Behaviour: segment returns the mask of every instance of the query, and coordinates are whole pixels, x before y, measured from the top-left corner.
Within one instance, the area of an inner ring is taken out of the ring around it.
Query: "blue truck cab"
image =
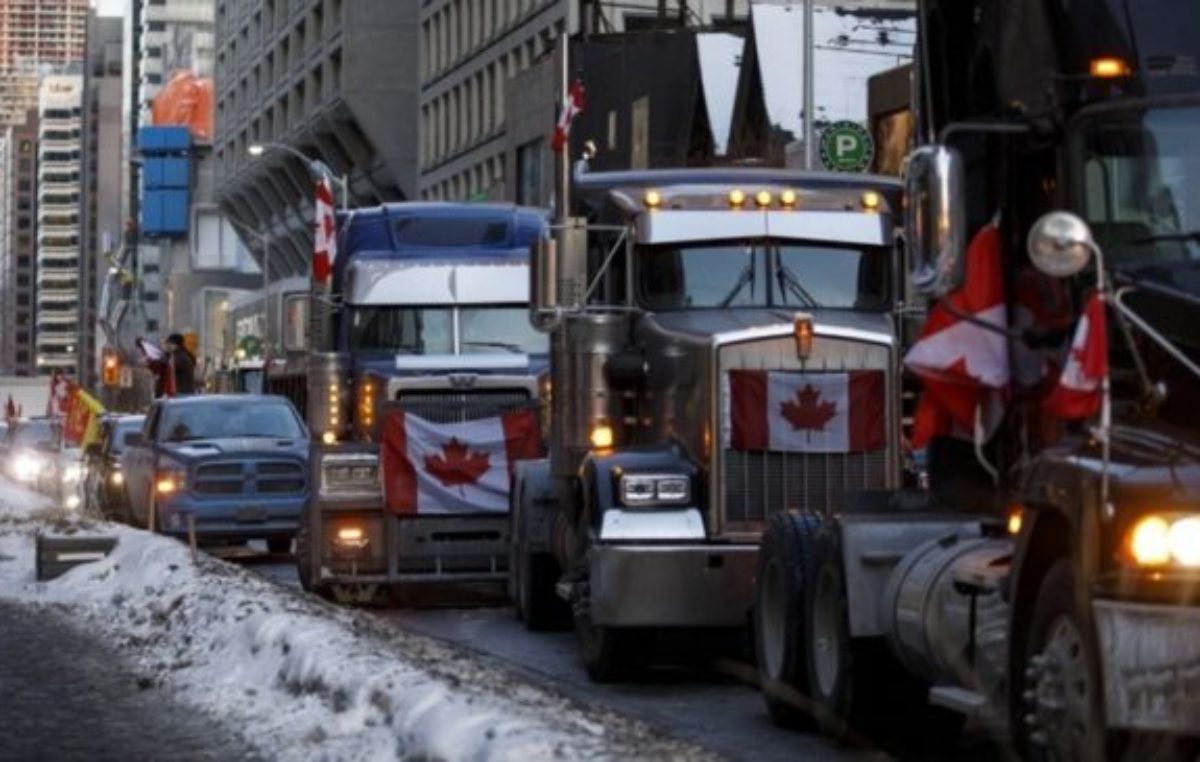
[[[158,399],[147,412],[141,433],[127,438],[122,463],[132,522],[169,535],[186,538],[193,528],[199,540],[266,540],[272,552],[287,552],[296,531],[301,510],[309,495],[309,434],[303,421],[289,399],[271,395],[206,395]]]
[[[328,292],[315,294],[312,337],[305,357],[289,375],[273,371],[266,380],[270,389],[302,388],[312,438],[312,496],[296,542],[299,573],[304,586],[341,597],[367,595],[417,582],[504,582],[509,552],[508,477],[491,507],[425,496],[417,509],[406,512],[389,503],[380,455],[383,424],[389,415],[412,414],[434,429],[493,420],[519,409],[537,412],[548,390],[548,339],[529,324],[529,251],[547,231],[547,214],[541,210],[501,204],[399,203],[344,212],[339,216],[338,251]]]

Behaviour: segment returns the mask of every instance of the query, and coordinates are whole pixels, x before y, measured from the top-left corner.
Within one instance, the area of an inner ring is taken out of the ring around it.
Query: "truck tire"
[[[808,573],[816,534],[821,519],[814,513],[778,512],[770,518],[760,546],[757,571],[757,597],[754,615],[753,635],[761,689],[768,712],[775,723],[787,727],[812,727],[813,718],[808,706],[811,689],[803,639],[806,629],[802,621],[805,611],[804,582]]]
[[[316,576],[315,571],[312,567],[311,536],[309,513],[307,502],[301,510],[294,540],[294,557],[296,565],[298,578],[302,588],[306,591],[319,594],[323,594],[314,587]]]
[[[1061,559],[1052,566],[1043,580],[1029,622],[1023,663],[1026,671],[1025,694],[1027,705],[1025,733],[1029,758],[1035,760],[1101,760],[1110,755],[1101,702],[1102,694],[1094,634],[1075,604],[1075,581],[1070,559]]]
[[[510,567],[510,573],[515,575],[516,598],[515,605],[519,617],[530,631],[544,631],[562,629],[570,622],[570,610],[566,602],[557,597],[555,587],[561,575],[561,569],[556,559],[551,554],[527,552],[519,549],[516,559],[516,569]]]
[[[598,683],[610,683],[634,678],[645,664],[651,633],[640,629],[598,626],[593,624],[588,613],[576,613],[575,618],[575,629],[584,665],[590,679]]]

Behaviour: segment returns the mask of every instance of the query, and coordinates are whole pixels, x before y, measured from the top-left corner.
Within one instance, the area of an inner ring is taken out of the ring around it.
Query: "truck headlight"
[[[321,490],[322,494],[357,495],[361,494],[372,495],[379,493],[379,467],[378,458],[373,455],[346,455],[329,456],[323,459],[321,465]]]
[[[155,483],[155,489],[158,494],[163,495],[169,495],[178,492],[183,492],[186,488],[186,474],[183,470],[165,469],[160,471],[156,474]]]
[[[624,473],[619,478],[619,495],[621,503],[629,507],[638,507],[668,505],[679,505],[691,503],[691,479],[685,474],[650,474]]]
[[[1127,539],[1128,556],[1140,567],[1163,567],[1173,563],[1183,567],[1200,568],[1200,516],[1192,515],[1170,516],[1152,514],[1140,518],[1128,532]]]

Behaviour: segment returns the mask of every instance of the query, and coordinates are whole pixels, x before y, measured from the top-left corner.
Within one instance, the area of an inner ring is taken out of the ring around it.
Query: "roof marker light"
[[[780,202],[783,207],[787,208],[791,208],[795,206],[798,199],[798,195],[794,189],[784,189],[780,195]]]
[[[873,191],[865,191],[861,197],[861,204],[864,209],[870,211],[876,211],[880,205],[880,198],[879,194]]]
[[[656,209],[660,207],[662,202],[662,197],[660,192],[656,190],[648,190],[644,195],[644,203],[647,208],[652,209]]]
[[[773,198],[769,190],[761,190],[756,194],[755,199],[756,205],[761,208],[765,208],[771,205]]]
[[[740,189],[734,189],[729,192],[728,199],[730,206],[734,208],[740,208],[745,204],[746,198],[745,192]]]

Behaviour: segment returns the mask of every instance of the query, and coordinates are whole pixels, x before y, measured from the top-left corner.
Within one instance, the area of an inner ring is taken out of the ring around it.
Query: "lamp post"
[[[268,142],[250,144],[247,150],[252,157],[260,157],[270,150],[280,150],[291,154],[303,161],[314,176],[328,178],[339,186],[341,197],[341,205],[343,210],[348,209],[348,183],[346,175],[339,176],[334,174],[330,167],[320,160],[312,158],[295,148],[284,143]]]
[[[262,249],[262,261],[264,312],[263,342],[265,354],[269,357],[271,353],[271,330],[269,284],[270,235],[256,228],[228,217],[223,218],[233,226],[241,231],[257,238]]]

